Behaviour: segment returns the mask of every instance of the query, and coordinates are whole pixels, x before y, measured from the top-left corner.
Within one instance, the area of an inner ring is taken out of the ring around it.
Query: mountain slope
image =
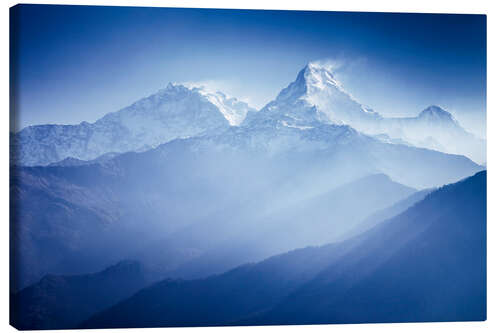
[[[418,202],[422,200],[430,193],[436,189],[434,188],[430,189],[426,189],[419,191],[413,193],[407,197],[397,202],[390,206],[384,208],[375,212],[356,225],[351,227],[349,231],[341,236],[345,238],[350,238],[354,236],[370,229],[382,222],[395,216],[400,214],[408,209]]]
[[[223,274],[192,281],[166,280],[147,288],[84,322],[83,328],[237,325],[384,322],[476,320],[485,320],[486,311],[486,172],[481,172],[462,181],[436,190],[406,211],[358,237],[342,242],[320,247],[298,250],[266,260],[257,264],[246,265]]]
[[[296,118],[294,123],[287,123],[279,113],[271,112],[271,117],[267,117],[265,113],[258,111],[257,115],[252,116],[239,127],[233,127],[216,135],[192,139],[195,144],[205,148],[207,144],[235,148],[239,150],[276,156],[280,156],[296,154],[305,156],[305,161],[295,158],[294,163],[311,163],[313,159],[331,160],[323,166],[348,168],[354,172],[362,169],[365,175],[371,173],[382,173],[399,183],[419,189],[437,186],[455,181],[479,171],[483,168],[464,156],[449,154],[427,149],[398,144],[387,143],[365,134],[347,125],[324,124],[315,120],[307,126],[303,119]],[[301,114],[307,115],[306,110],[300,110]]]
[[[47,273],[70,273],[74,274],[92,271],[107,264],[101,261],[99,236],[111,225],[119,221],[123,210],[117,203],[114,189],[117,185],[115,177],[111,177],[96,166],[82,167],[76,178],[71,177],[71,168],[56,167],[52,168],[25,168],[17,167],[11,168],[10,191],[10,259],[11,290],[16,291],[38,280]],[[84,256],[79,250],[91,240],[93,245],[86,250]],[[66,271],[61,271],[55,267],[65,263]],[[95,266],[87,267],[88,263]]]
[[[39,282],[16,293],[11,295],[11,316],[10,321],[13,326],[20,330],[74,328],[80,322],[94,313],[106,308],[123,299],[130,296],[135,292],[146,285],[147,277],[141,266],[137,262],[124,261],[97,273],[84,275],[64,276],[49,275],[42,278]]]
[[[79,328],[144,327],[167,326],[204,326],[223,325],[270,308],[286,295],[303,283],[310,279],[328,264],[332,259],[342,255],[347,250],[336,245],[331,245],[320,248],[313,247],[297,250],[278,256],[273,257],[257,264],[247,264],[220,275],[198,280],[178,280],[166,279],[142,290],[132,297],[121,302],[107,310],[94,316]]]
[[[48,273],[73,274],[92,271],[106,264],[103,260],[117,261],[138,250],[137,232],[150,242],[202,221],[218,219],[228,225],[242,216],[254,217],[257,212],[300,201],[349,181],[372,173],[384,173],[396,182],[415,188],[424,188],[458,180],[482,169],[467,158],[419,148],[384,143],[356,131],[349,126],[323,125],[308,129],[269,125],[256,127],[231,127],[222,133],[175,140],[148,151],[140,153],[125,153],[95,164],[60,167],[14,167],[11,171],[11,231],[13,239],[13,273],[20,288]],[[182,252],[182,261],[192,259],[196,254],[196,249]],[[76,258],[86,264],[75,268]],[[177,266],[179,257],[170,257]],[[128,246],[110,246],[124,242]]]
[[[261,209],[260,214],[247,214],[233,218],[240,223],[230,223],[218,220],[201,222],[175,233],[163,241],[158,243],[155,248],[160,249],[166,243],[184,246],[188,244],[203,249],[199,255],[171,272],[167,272],[168,276],[192,279],[223,272],[244,262],[256,262],[274,254],[281,253],[290,249],[314,245],[323,245],[337,240],[349,229],[357,230],[359,222],[377,210],[385,208],[416,191],[411,188],[394,182],[387,176],[380,174],[367,176],[337,187],[327,192],[304,199],[272,207],[268,210]],[[210,230],[220,230],[208,241],[204,239]]]
[[[382,173],[401,184],[419,189],[456,181],[483,169],[465,157],[399,144],[386,143],[358,131],[347,125],[326,124],[319,119],[308,120],[310,110],[298,107],[290,117],[278,110],[254,112],[239,126],[226,126],[192,137],[173,140],[147,151],[118,154],[107,153],[88,163],[73,159],[66,159],[49,167],[11,167],[11,222],[15,262],[12,271],[20,288],[48,273],[73,274],[95,270],[105,264],[104,259],[116,261],[128,251],[140,250],[131,246],[117,247],[110,251],[108,244],[123,242],[136,245],[133,235],[138,232],[152,241],[186,227],[217,219],[228,223],[244,216],[255,217],[255,212],[300,201],[369,174]],[[139,133],[148,132],[146,136],[139,135],[132,140],[113,136],[118,132],[112,127],[103,127],[117,144],[140,143],[158,131],[163,135],[170,135],[172,131],[164,131],[160,118],[195,121],[188,116],[203,118],[207,113],[227,123],[220,110],[197,88],[170,85],[167,89],[114,114],[109,114],[88,128],[101,124],[126,124]],[[278,98],[286,104],[297,95],[289,88]],[[182,261],[192,259],[198,254],[196,248],[182,251]],[[207,107],[206,111],[189,109],[193,104]],[[85,261],[81,268],[75,266],[73,257]],[[173,257],[168,269],[180,263],[177,256]],[[36,142],[48,149],[52,146],[43,141]],[[165,126],[173,126],[176,121],[167,121]],[[105,249],[106,256],[97,255]],[[106,150],[114,146],[105,144]],[[323,88],[316,83],[315,89]]]
[[[362,246],[329,267],[312,280],[282,301],[280,305],[268,313],[257,318],[251,323],[352,323],[375,322],[444,321],[486,320],[486,173],[482,172],[461,182],[444,187],[430,194],[423,200],[402,214],[386,222],[362,236],[364,240]]]
[[[221,93],[209,93],[200,88],[187,88],[182,85],[174,85],[170,83],[167,87],[148,97],[144,98],[117,112],[109,113],[94,123],[83,122],[78,125],[40,125],[27,127],[16,133],[11,135],[11,143],[12,163],[31,166],[36,165],[46,165],[57,162],[69,157],[84,160],[94,159],[107,153],[121,153],[131,151],[142,151],[177,138],[188,137],[219,130],[240,122],[247,112],[254,110],[244,103],[228,97]]]

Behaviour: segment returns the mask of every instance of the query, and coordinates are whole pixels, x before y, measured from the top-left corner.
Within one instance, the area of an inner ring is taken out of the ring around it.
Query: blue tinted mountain
[[[249,126],[272,122],[278,122],[285,126],[307,129],[322,124],[346,124],[362,132],[393,143],[408,143],[415,146],[436,150],[448,153],[464,155],[479,163],[483,163],[486,159],[486,145],[485,141],[466,131],[451,114],[438,106],[430,106],[414,117],[403,117],[399,118],[385,117],[357,101],[343,87],[329,68],[315,63],[310,63],[300,71],[295,81],[281,91],[277,98],[269,103],[260,112],[249,112],[243,124]]]
[[[97,311],[104,309],[131,295],[145,286],[149,278],[139,263],[130,261],[123,261],[97,273],[92,274],[69,276],[47,275],[35,284],[11,295],[11,316],[10,321],[13,326],[21,330],[74,328],[77,324]]]
[[[450,113],[437,106],[430,106],[415,117],[399,118],[388,118],[359,103],[346,91],[328,68],[311,63],[300,71],[295,81],[281,91],[277,97],[258,112],[243,102],[219,92],[210,92],[206,89],[197,87],[189,88],[179,84],[169,84],[166,88],[123,109],[106,115],[93,123],[83,122],[77,125],[39,125],[26,127],[11,136],[11,160],[13,164],[30,166],[56,163],[67,158],[88,161],[109,153],[120,153],[132,151],[144,151],[175,139],[218,133],[230,127],[242,126],[248,130],[272,126],[301,129],[309,129],[326,124],[349,125],[357,130],[386,142],[405,144],[466,156],[478,163],[485,163],[485,141],[465,131]],[[285,142],[283,137],[282,144],[293,147],[293,142]]]
[[[374,173],[384,173],[396,182],[415,188],[425,188],[455,181],[483,169],[463,156],[445,154],[425,149],[385,143],[360,133],[348,126],[322,125],[309,129],[265,125],[249,128],[244,126],[232,127],[221,134],[174,140],[151,150],[140,153],[125,153],[104,161],[87,165],[42,167],[14,167],[11,172],[11,225],[13,261],[12,273],[18,285],[15,290],[35,281],[45,274],[76,274],[95,270],[107,263],[126,257],[140,248],[134,248],[137,232],[151,242],[197,222],[217,219],[227,224],[243,216],[250,216],[309,198],[332,189],[346,182]],[[199,254],[196,249],[181,250],[182,262],[193,258]],[[170,256],[177,266],[179,256]]]
[[[364,219],[359,223],[350,227],[348,231],[343,234],[342,237],[349,238],[368,230],[379,224],[380,222],[398,215],[406,210],[411,207],[418,202],[422,200],[430,193],[436,189],[434,188],[430,189],[426,189],[412,193],[407,197],[389,206],[374,212],[369,216]]]
[[[212,273],[221,273],[243,262],[253,262],[265,259],[271,255],[284,252],[290,249],[314,245],[321,245],[338,240],[349,230],[359,230],[358,224],[374,212],[387,207],[412,194],[415,190],[395,182],[383,174],[376,174],[367,176],[337,187],[331,190],[297,202],[293,201],[273,207],[266,211],[234,217],[239,223],[229,223],[223,220],[204,221],[175,233],[148,251],[160,251],[165,243],[183,245],[193,243],[203,250],[198,257],[192,259],[173,271],[167,273],[170,277],[193,278],[206,276]],[[221,230],[207,241],[206,234],[211,230]]]
[[[429,194],[426,198],[403,213],[360,236],[363,240],[362,245],[329,267],[284,299],[274,309],[250,319],[247,323],[258,324],[354,323],[383,322],[460,321],[486,320],[486,173],[482,172],[461,182],[447,186]]]
[[[254,110],[246,104],[219,92],[212,93],[200,88],[188,88],[179,84],[170,84],[165,88],[123,109],[106,115],[93,123],[83,122],[77,125],[57,125],[53,124],[29,126],[11,135],[11,163],[23,165],[46,165],[70,158],[81,160],[91,160],[107,153],[118,153],[147,150],[174,139],[194,136],[213,132],[240,123],[248,111]]]
[[[81,327],[87,328],[238,325],[387,322],[485,320],[486,316],[486,172],[481,172],[460,182],[445,186],[429,194],[425,198],[397,216],[354,238],[329,245],[292,251],[255,264],[248,264],[219,275],[197,280],[165,280],[144,289],[133,296],[86,320]]]

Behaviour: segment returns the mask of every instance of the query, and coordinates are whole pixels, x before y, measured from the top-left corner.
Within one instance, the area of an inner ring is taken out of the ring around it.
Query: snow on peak
[[[287,88],[283,89],[277,97],[277,100],[287,100],[292,101],[298,99],[305,99],[309,96],[324,90],[337,90],[345,93],[339,81],[335,80],[333,73],[327,68],[318,64],[310,62],[303,69],[299,71],[295,81],[289,84]]]
[[[245,119],[246,115],[249,111],[257,111],[251,107],[247,103],[243,102],[220,91],[211,89],[204,85],[193,83],[179,83],[169,82],[166,87],[154,94],[137,102],[133,105],[146,110],[149,110],[152,103],[159,105],[187,98],[192,101],[191,105],[186,105],[185,111],[190,112],[192,108],[196,108],[196,104],[207,102],[219,111],[231,126],[237,126]],[[202,101],[197,103],[195,100]]]
[[[207,98],[210,102],[216,106],[228,121],[231,126],[239,126],[246,116],[249,111],[256,111],[254,108],[250,107],[247,103],[240,101],[234,97],[227,96],[227,95],[219,91],[212,92],[202,88],[193,88],[198,90],[198,92]]]
[[[299,77],[301,74],[304,78],[304,81],[309,89],[326,89],[332,87],[338,89],[343,90],[340,82],[335,79],[333,74],[329,68],[325,67],[313,62],[309,62],[299,74]]]
[[[250,106],[246,103],[224,93],[218,90],[210,89],[207,85],[192,83],[186,83],[186,85],[191,91],[196,92],[203,96],[211,103],[216,106],[227,120],[231,126],[238,126],[245,118],[248,112],[251,111],[256,112],[256,109]]]
[[[178,138],[197,136],[224,130],[237,120],[236,116],[245,112],[248,106],[239,103],[235,100],[226,98],[224,94],[212,95],[207,95],[195,89],[190,89],[181,84],[169,83],[165,88],[118,111],[107,114],[94,123],[83,123],[79,125],[37,126],[33,130],[21,131],[17,136],[20,148],[15,157],[17,163],[25,165],[46,165],[70,157],[82,160],[91,160],[110,152],[143,151]],[[230,121],[228,114],[233,116]]]
[[[295,81],[289,84],[286,88],[281,91],[275,100],[265,106],[256,118],[269,117],[275,119],[293,116],[295,125],[306,126],[316,122],[330,124],[347,124],[356,125],[360,122],[368,119],[381,117],[377,113],[361,104],[342,88],[341,84],[335,77],[331,70],[331,66],[324,66],[316,62],[309,62],[298,74]]]

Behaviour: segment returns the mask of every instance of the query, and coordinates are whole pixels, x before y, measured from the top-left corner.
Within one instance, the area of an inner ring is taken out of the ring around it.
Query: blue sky
[[[170,82],[204,82],[260,108],[296,77],[297,73],[309,61],[328,59],[338,64],[336,76],[356,99],[386,116],[415,115],[430,104],[438,104],[452,112],[463,126],[485,138],[486,92],[486,17],[481,15],[454,15],[273,11],[215,10],[152,8],[22,5],[14,8],[11,29],[15,43],[11,53],[14,92],[20,127],[45,123],[78,123],[82,121],[94,121],[106,113],[115,111],[159,90]]]

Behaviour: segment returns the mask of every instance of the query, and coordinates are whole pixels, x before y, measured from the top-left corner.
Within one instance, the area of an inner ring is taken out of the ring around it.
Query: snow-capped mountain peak
[[[344,90],[343,89],[339,81],[335,80],[333,73],[327,68],[323,66],[319,65],[315,63],[308,63],[299,75],[303,75],[306,86],[310,89],[322,89],[335,88],[340,90]]]
[[[332,124],[344,124],[355,125],[366,118],[376,118],[381,117],[371,109],[364,106],[343,89],[341,84],[335,77],[334,73],[327,67],[311,62],[306,65],[298,74],[294,82],[290,83],[287,87],[280,92],[276,99],[268,104],[258,113],[252,116],[246,123],[264,118],[269,119],[283,118],[290,124],[289,120],[293,121],[292,125],[299,126],[309,126],[315,123]]]
[[[69,157],[84,160],[91,160],[110,152],[141,151],[152,148],[177,138],[184,138],[216,132],[224,129],[232,125],[238,125],[243,119],[248,111],[254,110],[245,103],[241,102],[234,98],[230,98],[220,92],[214,93],[198,88],[190,88],[181,84],[169,83],[166,87],[147,97],[141,99],[129,106],[118,111],[107,114],[94,123],[83,122],[78,125],[43,125],[27,127],[14,135],[13,144],[16,148],[12,157],[14,163],[25,165],[45,165],[63,160]]]
[[[386,118],[373,110],[363,105],[344,89],[334,73],[328,66],[323,66],[315,62],[311,62],[301,69],[295,80],[279,93],[276,99],[269,103],[259,112],[249,114],[243,125],[253,127],[258,126],[306,128],[320,126],[326,124],[349,125],[359,131],[376,137],[381,134],[385,134],[392,138],[390,142],[407,143],[417,146],[457,154],[463,154],[473,158],[478,162],[484,161],[485,155],[484,142],[474,137],[463,129],[451,114],[440,107],[433,105],[425,109],[417,117],[391,118]]]
[[[282,90],[275,100],[281,100],[279,101],[298,99],[305,99],[310,95],[326,89],[335,89],[344,91],[339,81],[335,80],[333,73],[326,68],[314,63],[309,63],[301,70],[300,70],[294,82],[290,83],[288,87]]]

